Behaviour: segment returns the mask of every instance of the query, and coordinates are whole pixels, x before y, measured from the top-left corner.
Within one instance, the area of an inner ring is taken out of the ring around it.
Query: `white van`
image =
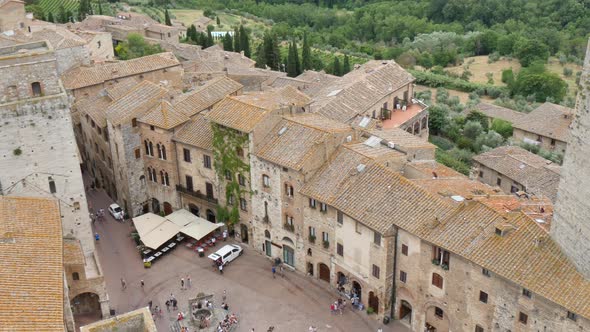
[[[214,261],[218,261],[221,258],[222,265],[225,265],[232,261],[243,253],[243,249],[237,245],[229,244],[224,246],[220,249],[214,253],[211,254],[207,257]]]

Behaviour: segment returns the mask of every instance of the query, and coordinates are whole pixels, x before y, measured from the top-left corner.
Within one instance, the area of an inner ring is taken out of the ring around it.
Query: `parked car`
[[[122,210],[118,204],[114,203],[110,205],[108,209],[109,213],[117,220],[123,220],[124,215],[124,211]]]
[[[208,258],[216,262],[221,262],[222,265],[226,265],[238,257],[243,254],[243,249],[238,245],[229,244],[224,246],[220,249],[213,253],[208,256]]]

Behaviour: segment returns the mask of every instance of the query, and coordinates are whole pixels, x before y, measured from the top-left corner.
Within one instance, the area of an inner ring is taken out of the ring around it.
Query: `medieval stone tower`
[[[590,279],[590,42],[587,51],[583,70],[580,82],[581,86],[578,96],[575,117],[573,121],[564,162],[561,172],[562,177],[560,182],[554,218],[551,229],[551,235],[576,266],[578,270]]]

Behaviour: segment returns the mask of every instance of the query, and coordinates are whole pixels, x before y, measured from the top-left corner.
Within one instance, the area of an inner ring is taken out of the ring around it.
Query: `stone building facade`
[[[12,31],[25,28],[25,3],[21,1],[15,0],[4,0],[0,2],[0,32]]]
[[[93,280],[93,286],[90,290],[95,296],[96,311],[104,317],[108,317],[108,297],[95,252],[94,242],[80,165],[69,107],[69,101],[57,73],[56,57],[51,46],[44,42],[24,43],[0,49],[0,75],[5,78],[0,84],[0,89],[6,97],[0,104],[0,116],[2,120],[2,126],[0,130],[0,150],[3,157],[0,161],[0,167],[3,171],[0,177],[0,194],[7,195],[50,197],[58,200],[62,223],[63,235],[73,237],[79,240],[84,261],[83,267],[86,278]]]
[[[578,97],[575,117],[569,138],[569,144],[562,169],[555,209],[555,216],[550,234],[576,266],[581,273],[590,279],[590,226],[587,220],[587,216],[590,211],[590,204],[587,198],[590,193],[588,167],[590,163],[590,154],[588,142],[590,142],[590,99],[589,95],[590,87],[590,43],[587,50],[582,76],[580,80],[581,87]]]

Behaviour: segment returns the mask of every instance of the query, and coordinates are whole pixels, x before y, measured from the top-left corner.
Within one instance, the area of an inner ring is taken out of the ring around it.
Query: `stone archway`
[[[200,217],[200,211],[198,207],[194,204],[191,203],[187,206],[189,207],[189,211],[194,215]]]
[[[91,292],[85,292],[75,296],[70,302],[74,319],[77,325],[85,325],[92,322],[102,319],[102,315],[100,299],[99,295]]]
[[[355,281],[352,281],[352,290],[356,295],[358,298],[359,302],[362,302],[362,288],[359,282]]]
[[[412,320],[412,307],[410,303],[405,300],[401,300],[400,305],[399,316],[399,320],[404,323],[406,323],[411,326]]]
[[[368,307],[373,309],[374,313],[378,314],[379,312],[379,299],[372,290],[370,293],[369,291]]]
[[[216,217],[215,214],[212,210],[208,209],[206,211],[206,216],[207,220],[213,223],[217,222],[216,221]]]
[[[329,267],[326,264],[320,263],[318,264],[319,278],[319,279],[325,281],[329,283],[330,281],[330,271]]]
[[[159,214],[160,212],[160,204],[158,200],[154,198],[152,198],[152,212],[155,214]]]
[[[240,224],[240,231],[241,239],[243,243],[247,243],[249,242],[248,229],[247,225],[244,224]]]

